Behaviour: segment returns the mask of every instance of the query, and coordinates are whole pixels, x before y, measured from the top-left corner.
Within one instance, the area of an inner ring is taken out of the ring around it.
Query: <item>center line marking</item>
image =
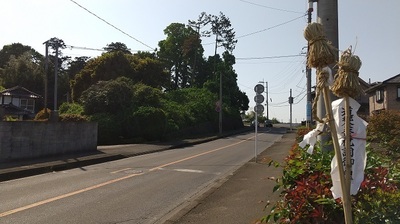
[[[136,173],[132,174],[119,178],[108,181],[95,185],[79,190],[51,198],[33,203],[28,205],[0,213],[0,218],[32,208],[37,207],[49,203],[69,197],[95,189],[128,179],[133,177],[138,176],[145,174],[144,172],[142,173]],[[226,148],[240,144],[254,138],[253,136],[239,142],[235,143],[225,146],[209,151],[205,152],[195,155],[182,159],[162,165],[153,168],[148,171],[150,172],[162,169],[164,167],[195,158],[204,155],[209,154],[213,152],[219,151]],[[120,170],[115,171],[112,173],[128,170],[132,168],[127,168]]]

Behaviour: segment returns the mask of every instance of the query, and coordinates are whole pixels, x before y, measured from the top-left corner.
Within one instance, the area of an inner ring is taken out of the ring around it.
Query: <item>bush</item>
[[[369,122],[367,130],[369,139],[371,141],[379,143],[386,151],[386,153],[390,155],[394,153],[400,153],[400,112],[396,111],[382,111],[381,113],[371,116]]]
[[[34,119],[34,120],[39,121],[44,121],[48,120],[50,116],[51,110],[47,108],[47,109],[45,108],[41,110],[36,114],[36,115]]]
[[[314,153],[310,155],[296,145],[294,145],[286,159],[286,163],[283,169],[283,175],[274,190],[281,190],[280,194],[281,198],[272,208],[270,213],[262,219],[265,222],[288,223],[344,223],[344,217],[341,199],[333,199],[330,189],[332,185],[330,174],[330,163],[334,153],[322,151],[318,144],[314,147]],[[397,164],[387,158],[372,151],[367,147],[368,155],[364,181],[361,184],[359,192],[354,196],[352,196],[352,210],[354,223],[399,223],[399,213],[400,195],[398,190],[399,186],[400,170]]]
[[[59,107],[59,111],[60,115],[65,114],[69,114],[82,115],[84,110],[82,105],[75,103],[64,103]]]
[[[146,139],[151,141],[154,140],[161,140],[162,138],[165,133],[165,128],[167,123],[166,118],[165,112],[162,110],[158,108],[151,107],[147,107],[143,106],[145,107],[139,107],[139,109],[135,112],[133,116],[140,131],[140,136],[141,136]]]
[[[76,114],[61,114],[59,117],[59,121],[64,122],[84,122],[90,120],[85,116],[84,116]]]
[[[90,116],[89,121],[93,121],[98,123],[98,144],[102,145],[105,144],[114,144],[119,143],[119,140],[122,133],[121,132],[122,129],[120,120],[116,115],[105,113],[98,113]]]

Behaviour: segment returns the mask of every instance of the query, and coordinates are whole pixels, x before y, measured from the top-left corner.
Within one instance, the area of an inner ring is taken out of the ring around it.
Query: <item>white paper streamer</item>
[[[365,151],[366,143],[366,129],[367,123],[356,114],[360,106],[358,102],[351,98],[349,98],[349,105],[351,113],[350,122],[351,141],[350,146],[351,146],[350,153],[352,165],[350,195],[356,195],[359,189],[360,185],[364,178],[364,171],[366,164],[366,149]],[[345,164],[346,159],[345,144],[345,99],[341,98],[332,102],[332,109],[336,127],[342,158],[344,170],[346,169]],[[342,197],[342,191],[340,182],[339,169],[337,162],[336,155],[335,155],[331,163],[331,176],[333,185],[331,189],[334,199]]]

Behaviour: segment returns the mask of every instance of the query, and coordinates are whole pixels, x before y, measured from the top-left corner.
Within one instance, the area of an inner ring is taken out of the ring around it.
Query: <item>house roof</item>
[[[8,104],[0,105],[0,107],[4,108],[5,112],[5,115],[25,115],[34,114],[31,111],[18,107],[10,103],[11,104]]]
[[[380,88],[381,88],[389,84],[400,84],[400,74],[397,75],[392,77],[382,82],[380,82],[374,85],[370,88],[366,90],[366,93],[368,93]]]
[[[23,87],[19,86],[17,86],[7,89],[4,90],[0,92],[0,95],[4,95],[15,96],[31,98],[41,98],[41,96],[40,95],[29,90]]]

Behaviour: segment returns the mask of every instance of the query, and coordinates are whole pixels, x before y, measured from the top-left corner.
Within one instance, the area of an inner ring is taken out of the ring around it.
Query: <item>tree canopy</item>
[[[51,98],[54,92],[54,79],[52,74],[57,74],[58,80],[58,102],[61,104],[67,101],[70,93],[74,104],[70,106],[64,104],[63,108],[83,108],[83,112],[79,112],[90,116],[91,120],[99,122],[99,135],[107,135],[113,138],[134,138],[138,137],[159,138],[170,132],[177,132],[204,124],[214,127],[218,127],[218,114],[215,107],[219,97],[220,79],[222,77],[223,106],[224,117],[233,128],[242,125],[239,113],[248,109],[249,100],[245,93],[240,90],[237,84],[237,75],[234,69],[235,59],[233,51],[237,42],[234,31],[229,20],[222,12],[217,16],[202,12],[196,21],[191,21],[187,24],[177,23],[172,23],[165,28],[165,39],[158,42],[159,50],[154,52],[141,51],[132,54],[125,44],[120,42],[112,42],[103,48],[106,52],[95,58],[91,58],[83,56],[72,59],[68,57],[63,57],[62,50],[67,46],[63,40],[54,37],[48,40],[47,44],[51,50],[47,60],[48,74],[44,72],[45,58],[28,46],[20,44],[5,45],[0,52],[0,86],[9,87],[20,85],[40,94],[44,94],[43,90],[46,82],[49,88],[47,95]],[[201,38],[215,35],[215,55],[205,57]],[[152,127],[140,128],[138,126],[152,123],[161,128]],[[218,47],[224,47],[222,54],[218,54]],[[56,63],[58,71],[54,70]],[[73,112],[79,110],[64,110]]]

